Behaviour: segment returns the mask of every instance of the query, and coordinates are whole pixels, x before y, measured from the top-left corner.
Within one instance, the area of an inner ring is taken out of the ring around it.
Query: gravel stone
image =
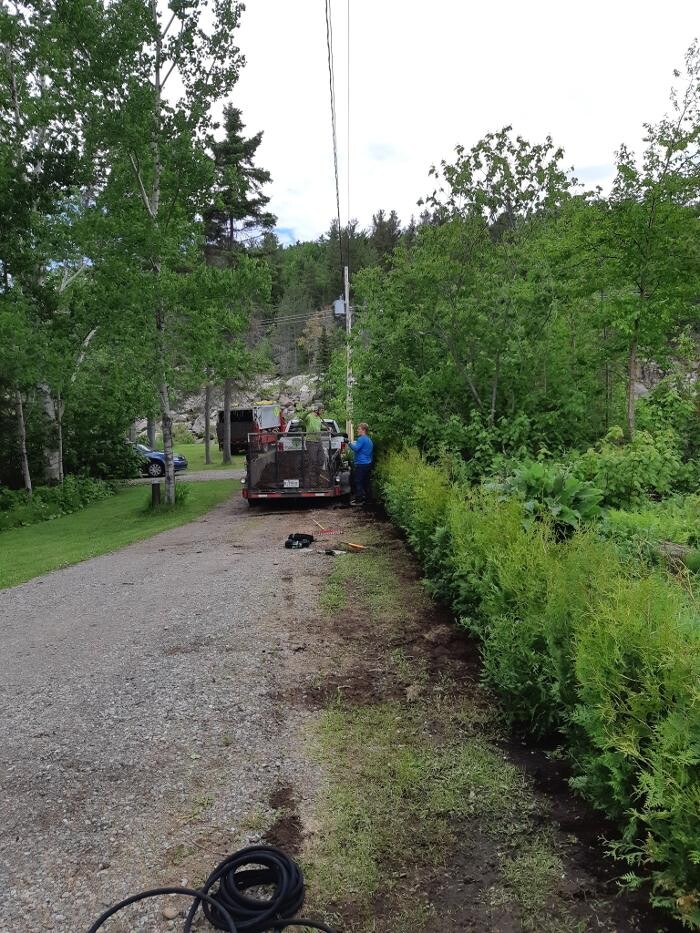
[[[238,496],[201,519],[126,548],[0,592],[0,708],[0,890],[0,932],[81,933],[112,903],[151,886],[200,884],[221,858],[265,832],[253,820],[282,781],[296,788],[303,809],[318,787],[317,766],[304,757],[303,735],[312,711],[277,700],[299,680],[299,663],[313,663],[312,652],[295,655],[301,618],[317,612],[319,589],[332,564],[322,558],[283,549],[288,533],[308,528],[311,513],[254,516]],[[158,933],[173,929],[167,902],[150,901],[109,922],[110,933]]]

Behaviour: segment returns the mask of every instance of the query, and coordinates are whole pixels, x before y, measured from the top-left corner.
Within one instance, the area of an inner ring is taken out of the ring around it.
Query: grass
[[[473,717],[469,701],[455,698],[449,703],[430,695],[420,703],[408,704],[392,700],[372,706],[338,706],[324,711],[318,731],[317,749],[327,779],[319,811],[321,828],[306,870],[316,900],[340,906],[351,903],[361,918],[357,931],[372,931],[373,904],[394,894],[399,902],[406,877],[414,880],[441,868],[476,824],[495,851],[502,852],[499,900],[523,920],[523,930],[569,929],[570,918],[551,905],[562,875],[561,861],[548,837],[534,828],[535,800],[521,770],[504,760],[502,751],[480,733],[482,712]],[[398,930],[423,929],[418,915]]]
[[[320,598],[321,608],[331,615],[346,609],[360,597],[370,615],[371,621],[380,621],[384,618],[391,618],[400,608],[402,603],[401,594],[392,583],[392,565],[387,556],[372,549],[365,553],[348,553],[335,559],[335,564]],[[362,544],[360,537],[355,533],[353,539]]]
[[[231,464],[223,464],[222,455],[215,441],[211,446],[211,457],[214,462],[208,465],[204,463],[205,449],[203,443],[194,443],[174,444],[175,451],[185,456],[188,461],[188,471],[182,474],[182,478],[187,478],[187,472],[194,471],[203,471],[227,469],[242,469],[245,465],[245,457],[241,455],[233,455]]]
[[[410,700],[391,696],[372,704],[335,702],[323,711],[311,743],[325,775],[317,812],[319,829],[305,859],[312,900],[340,916],[353,915],[347,929],[353,933],[401,933],[436,929],[435,907],[424,895],[426,879],[440,877],[453,857],[462,872],[478,874],[496,855],[499,869],[495,883],[481,891],[483,918],[504,910],[525,929],[551,933],[574,933],[580,926],[557,895],[564,868],[551,836],[537,827],[540,807],[522,770],[504,759],[496,712],[460,694],[454,682],[429,680],[424,659],[412,657],[403,646],[395,647],[395,636],[426,614],[428,602],[418,583],[399,576],[396,559],[381,551],[381,540],[374,549],[338,558],[321,597],[321,608],[329,615],[350,607],[375,624],[377,641],[384,645],[381,662],[395,682],[420,686]],[[474,852],[468,840],[476,827],[483,851]],[[381,920],[376,917],[377,904],[382,906]]]
[[[36,525],[9,530],[0,534],[0,588],[17,585],[43,573],[73,564],[114,550],[190,521],[209,510],[232,494],[237,486],[232,480],[221,480],[188,485],[190,492],[187,501],[173,508],[151,513],[146,508],[151,489],[140,486],[130,487],[107,499],[94,504],[76,513]]]
[[[320,747],[324,768],[332,780],[325,799],[325,830],[320,857],[315,866],[315,874],[331,897],[373,898],[390,879],[392,866],[400,874],[407,851],[425,864],[438,865],[447,846],[455,841],[456,817],[497,816],[511,823],[527,812],[524,781],[516,768],[503,762],[503,756],[478,737],[457,737],[466,711],[457,707],[452,722],[456,732],[447,734],[441,721],[439,741],[427,705],[388,701],[375,706],[338,708],[325,711],[320,728]]]

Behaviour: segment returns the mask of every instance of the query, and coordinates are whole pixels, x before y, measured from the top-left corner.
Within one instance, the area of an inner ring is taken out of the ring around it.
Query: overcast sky
[[[403,223],[417,210],[415,201],[429,190],[428,168],[432,163],[450,157],[457,142],[469,147],[487,132],[508,124],[534,143],[551,134],[580,178],[590,185],[609,182],[615,150],[623,141],[639,149],[645,121],[656,121],[667,108],[673,68],[682,68],[684,52],[700,30],[700,4],[693,0],[590,0],[582,4],[548,0],[350,0],[350,184],[349,215],[367,226],[377,208],[396,209]],[[278,233],[284,241],[314,238],[327,229],[335,211],[324,0],[248,0],[238,38],[247,61],[232,99],[241,108],[248,132],[265,131],[257,162],[272,173],[271,208],[278,217]],[[333,17],[342,221],[348,216],[347,51],[347,0],[333,0]]]

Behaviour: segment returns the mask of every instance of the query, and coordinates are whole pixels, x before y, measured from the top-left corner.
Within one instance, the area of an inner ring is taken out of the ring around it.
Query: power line
[[[344,274],[343,269],[345,264],[343,260],[339,180],[338,161],[336,109],[333,45],[331,0],[325,0],[326,35],[329,73],[329,81],[333,151],[338,231],[341,280]]]
[[[318,313],[317,309],[312,311],[291,315],[286,315],[274,318],[260,319],[253,319],[254,323],[271,326],[275,324],[309,320],[313,319]]]

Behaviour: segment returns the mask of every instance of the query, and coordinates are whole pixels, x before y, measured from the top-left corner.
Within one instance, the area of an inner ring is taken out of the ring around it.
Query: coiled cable
[[[293,926],[330,933],[336,932],[321,922],[293,917],[304,903],[305,889],[302,872],[296,862],[279,849],[269,846],[249,846],[229,856],[217,866],[200,889],[181,887],[165,887],[152,889],[129,897],[107,909],[89,929],[87,933],[96,933],[108,919],[126,907],[144,899],[167,894],[182,894],[194,899],[184,923],[183,933],[190,933],[193,921],[201,905],[206,918],[212,926],[227,933],[264,933],[268,931],[282,931]],[[245,892],[259,886],[273,887],[271,898],[262,899],[251,897]]]

